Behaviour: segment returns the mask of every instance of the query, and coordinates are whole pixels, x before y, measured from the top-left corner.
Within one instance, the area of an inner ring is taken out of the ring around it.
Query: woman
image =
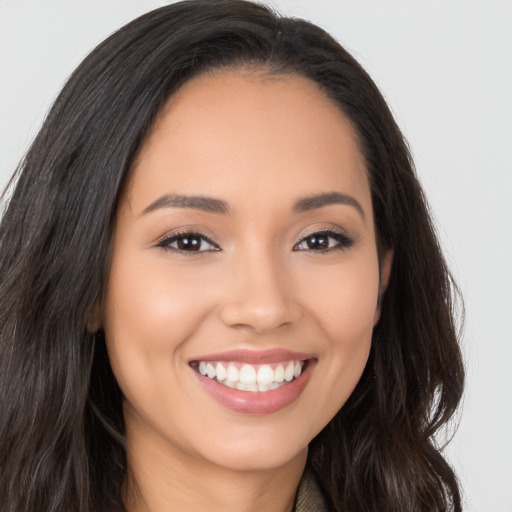
[[[462,510],[456,478],[435,444],[433,434],[450,419],[461,397],[463,372],[451,308],[453,289],[404,140],[376,86],[352,57],[321,29],[304,21],[282,18],[257,4],[232,0],[182,2],[148,13],[115,33],[87,57],[65,86],[19,170],[0,230],[1,335],[0,496],[8,511],[215,510]]]

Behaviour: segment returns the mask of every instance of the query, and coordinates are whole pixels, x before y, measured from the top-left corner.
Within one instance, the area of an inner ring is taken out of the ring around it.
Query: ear
[[[377,307],[374,318],[374,327],[378,322],[381,315],[382,304],[383,298],[387,288],[391,274],[394,252],[391,248],[385,254],[382,259],[380,266],[380,276],[379,293]]]
[[[87,322],[87,330],[92,333],[96,332],[102,328],[102,312],[101,301],[98,299],[93,305],[88,315]]]

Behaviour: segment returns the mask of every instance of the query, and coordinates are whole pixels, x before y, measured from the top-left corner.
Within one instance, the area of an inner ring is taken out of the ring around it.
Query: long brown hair
[[[297,73],[315,81],[351,122],[363,150],[370,180],[379,251],[394,249],[394,264],[379,323],[374,330],[370,359],[358,385],[346,404],[310,445],[309,462],[335,511],[461,511],[461,501],[456,477],[435,442],[434,434],[451,419],[462,394],[463,373],[453,309],[457,290],[446,267],[406,143],[377,87],[356,60],[323,30],[306,21],[281,17],[264,6],[241,0],[192,0],[159,8],[131,22],[98,46],[81,64],[64,87],[11,183],[12,193],[0,225],[0,500],[3,512],[122,511],[121,487],[127,471],[123,434],[122,397],[110,367],[102,334],[88,332],[87,321],[94,303],[102,296],[117,200],[138,149],[164,102],[187,80],[211,69],[254,66],[272,73]]]

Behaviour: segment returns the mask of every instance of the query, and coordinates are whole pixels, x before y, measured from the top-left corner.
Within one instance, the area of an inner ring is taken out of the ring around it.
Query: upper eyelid
[[[324,228],[319,228],[313,229],[301,235],[297,242],[295,242],[294,247],[298,244],[302,242],[311,236],[318,234],[326,234],[333,237],[338,236],[344,239],[352,245],[355,241],[354,237],[348,234],[344,229],[337,227],[326,227]]]
[[[299,240],[300,241],[312,235],[322,233],[330,233],[342,235],[348,237],[348,235],[346,231],[341,228],[333,227],[327,227],[323,228],[316,228],[306,232],[306,233],[302,234]]]
[[[181,236],[192,235],[198,236],[207,242],[215,246],[219,245],[215,237],[202,231],[198,229],[190,229],[186,228],[188,229],[178,230],[173,232],[169,232],[158,238],[154,243],[157,247],[158,246],[163,243],[167,243],[172,240]]]

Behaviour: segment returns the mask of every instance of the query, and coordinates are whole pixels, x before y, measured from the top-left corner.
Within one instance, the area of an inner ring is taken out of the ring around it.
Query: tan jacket
[[[299,485],[294,512],[329,512],[326,502],[317,483],[313,474],[306,469]]]

